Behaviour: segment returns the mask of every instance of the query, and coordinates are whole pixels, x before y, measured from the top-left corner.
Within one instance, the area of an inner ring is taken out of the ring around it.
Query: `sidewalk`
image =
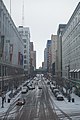
[[[73,93],[71,95],[71,101],[69,103],[68,100],[65,96],[64,99],[64,101],[62,101],[54,100],[55,104],[63,111],[66,113],[70,113],[68,114],[72,113],[70,114],[75,113],[76,113],[80,111],[80,97],[79,97]],[[72,98],[74,98],[74,102],[72,102]],[[56,109],[56,108],[55,107],[55,109]]]
[[[0,97],[0,118],[5,115],[5,114],[9,108],[11,104],[13,104],[18,98],[19,96],[20,98],[21,91],[19,92],[15,95],[14,96],[14,97],[9,98],[11,97],[9,97],[11,93],[11,91],[9,91],[6,95],[6,103],[4,99],[4,106],[3,104],[4,107],[2,109],[2,97]],[[7,100],[10,99],[10,102]]]

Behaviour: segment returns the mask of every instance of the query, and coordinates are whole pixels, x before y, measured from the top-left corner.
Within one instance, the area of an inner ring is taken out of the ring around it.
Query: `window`
[[[26,39],[23,39],[24,43],[26,43]]]
[[[24,64],[28,63],[26,62],[28,61],[24,60]]]
[[[24,58],[26,58],[26,55],[24,55]]]
[[[20,34],[23,34],[23,31],[20,31]]]
[[[27,65],[24,65],[24,69],[27,69]]]
[[[24,48],[26,48],[26,45],[24,45]]]
[[[28,51],[24,50],[24,54],[25,53]]]

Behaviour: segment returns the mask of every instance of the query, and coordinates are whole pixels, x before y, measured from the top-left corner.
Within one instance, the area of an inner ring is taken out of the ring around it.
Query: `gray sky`
[[[42,65],[43,64],[41,64],[44,59],[44,48],[46,47],[46,43],[48,39],[51,39],[51,34],[57,34],[58,25],[61,24],[67,23],[76,7],[79,2],[79,0],[24,0],[24,26],[29,27],[30,27],[31,41],[35,42],[34,43],[34,48],[37,52],[37,68]],[[22,25],[22,6],[23,0],[11,0],[11,12],[12,18],[16,26]],[[8,10],[9,12],[10,10],[10,0],[3,0]]]

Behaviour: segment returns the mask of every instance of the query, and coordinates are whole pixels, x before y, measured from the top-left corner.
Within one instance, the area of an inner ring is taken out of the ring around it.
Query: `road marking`
[[[40,102],[38,100],[37,111],[37,118],[39,114],[40,105]]]
[[[23,106],[21,106],[21,109],[20,107],[19,112],[22,110]]]
[[[21,111],[23,107],[23,105],[19,110],[19,120],[21,117],[23,112],[21,112]]]

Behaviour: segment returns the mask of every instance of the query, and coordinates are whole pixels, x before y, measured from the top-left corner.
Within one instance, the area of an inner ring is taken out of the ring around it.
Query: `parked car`
[[[54,95],[58,92],[60,91],[58,89],[54,89],[53,91]]]
[[[27,85],[28,89],[31,90],[35,89],[35,86],[33,85]]]
[[[59,94],[57,96],[57,100],[61,101],[65,100],[64,99],[63,95]]]
[[[38,89],[42,89],[42,86],[38,86]]]
[[[28,88],[25,86],[23,87],[22,88],[22,94],[23,94],[28,92]]]
[[[50,81],[49,82],[48,80],[47,85],[50,85]]]
[[[50,88],[52,91],[57,87],[51,84],[50,87]]]
[[[25,104],[25,99],[21,98],[19,98],[16,103],[16,105],[21,106]]]
[[[59,91],[55,93],[55,97],[56,97],[61,93]]]

